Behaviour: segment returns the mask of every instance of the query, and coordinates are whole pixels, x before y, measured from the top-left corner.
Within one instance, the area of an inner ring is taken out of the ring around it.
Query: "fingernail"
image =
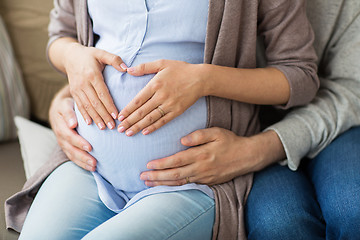
[[[120,66],[123,70],[127,70],[129,68],[124,64],[126,63],[121,63]]]
[[[153,187],[156,185],[154,183],[150,181],[146,181],[145,184],[145,185],[149,187]]]
[[[91,160],[87,160],[87,164],[90,166],[94,167],[93,161]]]
[[[85,121],[87,125],[90,125],[91,124],[91,120],[87,119]]]
[[[150,169],[154,169],[154,165],[150,163],[148,165],[147,163],[147,168]]]
[[[191,144],[191,137],[189,136],[187,136],[183,138],[184,143],[187,144]]]
[[[126,135],[129,136],[129,137],[134,135],[134,132],[132,130],[128,130],[127,132],[126,130]]]
[[[125,117],[122,115],[121,114],[118,118],[118,119],[120,122],[124,120]]]
[[[126,129],[122,126],[118,128],[118,132],[123,133],[125,130]]]
[[[68,121],[69,126],[74,126],[76,124],[76,120],[72,118]]]
[[[109,129],[113,129],[114,128],[114,124],[110,122],[108,122],[107,125]]]
[[[101,122],[97,124],[100,130],[106,129],[105,128],[105,127],[104,123]]]
[[[135,70],[135,68],[133,67],[127,68],[127,71],[130,72],[134,72]]]
[[[84,145],[83,148],[85,151],[90,152],[90,148],[88,146]]]
[[[150,131],[146,129],[142,131],[142,132],[143,135],[147,135],[151,132]]]
[[[89,171],[94,171],[94,167],[87,165],[86,164],[86,169]]]
[[[116,114],[115,113],[111,113],[111,116],[114,118],[112,119],[116,119]]]
[[[146,174],[142,174],[140,177],[140,179],[144,181],[149,180],[149,176]]]

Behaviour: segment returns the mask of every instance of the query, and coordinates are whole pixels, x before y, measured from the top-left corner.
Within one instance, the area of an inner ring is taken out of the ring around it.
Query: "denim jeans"
[[[274,239],[278,240],[285,239],[360,239],[360,127],[349,130],[336,139],[314,159],[303,161],[298,171],[293,172],[286,167],[275,164],[255,174],[254,179],[254,184],[249,196],[246,207],[246,219],[248,235],[248,239]]]
[[[49,176],[40,189],[30,209],[26,219],[19,239],[28,240],[35,240],[62,239],[66,240],[79,239],[99,239],[103,240],[110,239],[199,239],[211,239],[215,212],[214,200],[198,190],[190,190],[156,194],[145,197],[117,214],[108,209],[99,198],[96,184],[92,174],[80,168],[70,161],[63,164]]]

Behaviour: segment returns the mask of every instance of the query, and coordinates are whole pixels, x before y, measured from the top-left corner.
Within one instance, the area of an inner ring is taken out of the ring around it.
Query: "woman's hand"
[[[52,102],[49,112],[49,117],[52,128],[56,136],[58,143],[68,158],[79,166],[87,170],[91,171],[95,171],[96,161],[88,152],[90,152],[92,148],[90,144],[84,139],[74,130],[78,124],[77,121],[74,110],[74,102],[70,95],[69,88],[68,86],[60,91],[55,97]]]
[[[202,184],[211,185],[223,183],[241,175],[260,170],[269,165],[285,158],[285,153],[281,142],[277,135],[274,131],[269,131],[250,137],[239,137],[232,132],[221,128],[210,128],[208,129],[198,130],[181,139],[181,143],[186,146],[193,147],[169,157],[152,161],[147,164],[147,168],[152,171],[143,172],[140,177],[144,181],[147,186],[167,185],[172,186],[182,185],[191,182]]]
[[[118,132],[125,132],[129,137],[141,131],[145,135],[150,134],[181,114],[197,101],[200,97],[205,96],[203,84],[200,73],[201,65],[190,64],[185,62],[170,60],[159,60],[143,64],[127,69],[128,73],[134,76],[139,76],[156,73],[155,77],[147,84],[125,108],[120,111],[119,118],[121,123],[118,127]]]
[[[116,119],[118,112],[109,93],[108,89],[104,81],[102,73],[106,65],[112,65],[117,71],[125,72],[127,68],[120,57],[102,50],[91,47],[87,47],[83,46],[78,43],[70,43],[66,49],[65,59],[63,65],[69,80],[70,92],[77,104],[78,108],[87,124],[91,124],[92,119],[101,130],[106,128],[106,124],[111,129],[115,128],[115,124],[114,119]]]

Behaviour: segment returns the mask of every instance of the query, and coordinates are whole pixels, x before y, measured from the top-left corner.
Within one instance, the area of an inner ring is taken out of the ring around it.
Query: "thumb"
[[[192,147],[192,146],[196,146],[208,143],[216,140],[216,135],[212,128],[207,128],[209,129],[201,129],[191,133],[181,139],[181,143],[185,146]]]
[[[112,66],[119,71],[124,72],[126,72],[127,68],[128,68],[121,58],[120,56],[113,54],[103,50],[98,50],[97,55],[98,60],[102,63],[107,65],[111,65]]]
[[[130,75],[137,76],[142,76],[148,74],[155,74],[159,72],[163,69],[164,69],[166,64],[167,60],[158,60],[152,62],[144,63],[134,67],[128,68],[127,71]]]

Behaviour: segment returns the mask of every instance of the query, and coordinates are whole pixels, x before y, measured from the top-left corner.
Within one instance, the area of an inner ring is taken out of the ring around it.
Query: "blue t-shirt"
[[[108,0],[104,1],[88,0],[88,7],[90,16],[93,22],[93,32],[100,36],[95,47],[120,56],[128,67],[161,59],[179,60],[194,64],[203,63],[208,9],[208,0]],[[95,124],[87,126],[77,108],[75,108],[79,123],[77,130],[93,147],[92,155],[97,159],[97,170],[93,173],[97,184],[100,198],[109,209],[118,212],[141,198],[150,194],[173,191],[192,189],[198,189],[212,197],[213,193],[207,185],[190,184],[174,187],[168,186],[148,187],[140,179],[140,174],[147,170],[146,165],[149,161],[169,156],[186,149],[180,142],[181,138],[198,129],[206,128],[207,114],[206,99],[203,97],[181,115],[153,133],[145,136],[140,133],[130,137],[116,131],[107,129],[100,131]],[[154,76],[153,74],[139,77],[135,77],[128,74],[119,72],[111,66],[106,66],[103,73],[104,78],[117,109],[123,109]]]

